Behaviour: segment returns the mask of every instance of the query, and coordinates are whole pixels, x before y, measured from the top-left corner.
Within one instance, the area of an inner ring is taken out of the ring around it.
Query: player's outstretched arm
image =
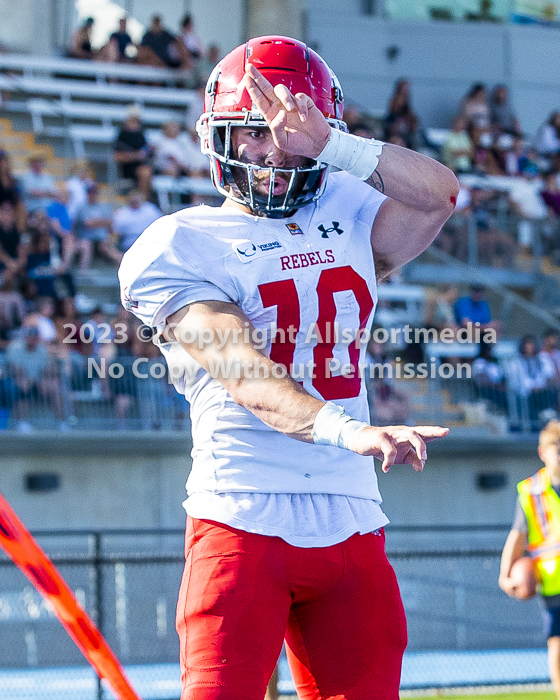
[[[244,313],[234,304],[215,301],[194,303],[181,309],[168,318],[167,338],[176,341],[217,380],[225,387],[235,402],[247,409],[272,428],[300,441],[338,446],[363,455],[372,455],[383,461],[382,467],[385,472],[394,464],[411,464],[416,471],[422,471],[426,458],[426,442],[443,437],[449,433],[447,429],[431,426],[411,428],[407,426],[374,427],[355,421],[331,404],[315,398],[306,391],[285,372],[280,376],[277,365],[259,348],[252,342],[253,328]]]
[[[509,534],[503,549],[501,559],[499,580],[498,581],[500,588],[511,597],[515,598],[515,583],[509,575],[514,562],[523,556],[527,540],[526,534],[520,530],[512,529]]]

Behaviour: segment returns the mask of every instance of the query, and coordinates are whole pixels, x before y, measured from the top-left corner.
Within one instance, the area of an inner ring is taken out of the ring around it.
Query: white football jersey
[[[162,332],[170,315],[188,304],[199,301],[220,300],[238,305],[250,320],[274,361],[285,366],[312,396],[342,405],[350,416],[369,423],[365,384],[359,368],[364,361],[365,345],[355,342],[356,333],[371,326],[377,298],[374,265],[370,238],[373,221],[385,196],[345,172],[331,173],[323,196],[316,202],[298,210],[292,217],[279,219],[257,217],[233,207],[193,207],[159,219],[147,229],[124,256],[119,273],[122,303],[146,324]],[[177,342],[161,342],[160,347],[176,377],[178,367],[183,367],[182,376],[174,379],[175,388],[190,402],[193,431],[193,466],[187,485],[188,494],[199,492],[312,493],[337,494],[381,501],[372,459],[333,447],[302,443],[279,433],[233,401],[223,386],[196,362]]]

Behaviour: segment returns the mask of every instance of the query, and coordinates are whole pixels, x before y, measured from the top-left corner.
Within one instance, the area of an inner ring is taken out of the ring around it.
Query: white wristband
[[[313,439],[315,444],[336,446],[343,449],[352,450],[350,446],[353,436],[364,427],[368,427],[367,423],[359,421],[346,414],[344,408],[328,401],[319,411],[315,419],[313,427]]]
[[[355,136],[331,127],[331,133],[328,143],[315,160],[332,165],[348,172],[362,180],[366,180],[377,168],[379,157],[385,144],[380,141]]]

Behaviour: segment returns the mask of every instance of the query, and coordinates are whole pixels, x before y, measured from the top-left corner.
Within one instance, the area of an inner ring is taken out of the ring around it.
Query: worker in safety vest
[[[535,474],[517,484],[518,494],[517,508],[513,525],[503,549],[500,570],[499,585],[510,597],[516,597],[515,583],[509,575],[513,564],[526,553],[534,558],[539,586],[544,606],[545,633],[548,638],[548,662],[551,679],[556,694],[560,699],[560,421],[554,420],[548,423],[539,435],[538,455],[545,466]]]

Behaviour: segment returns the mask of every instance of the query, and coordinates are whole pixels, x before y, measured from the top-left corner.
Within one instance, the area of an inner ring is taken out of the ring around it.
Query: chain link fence
[[[507,533],[507,526],[438,527],[426,528],[389,527],[386,540],[389,557],[397,573],[408,618],[409,642],[403,668],[402,688],[439,687],[499,683],[547,681],[545,642],[537,600],[522,603],[509,599],[497,586],[500,552]],[[174,626],[175,609],[183,566],[183,531],[174,530],[149,531],[63,532],[37,533],[37,539],[95,621],[124,666],[133,685],[143,700],[177,700],[180,696],[179,645]],[[100,700],[114,697],[100,683],[47,605],[19,570],[4,555],[0,555],[0,697],[4,700]],[[280,693],[294,692],[285,658],[280,659]]]

